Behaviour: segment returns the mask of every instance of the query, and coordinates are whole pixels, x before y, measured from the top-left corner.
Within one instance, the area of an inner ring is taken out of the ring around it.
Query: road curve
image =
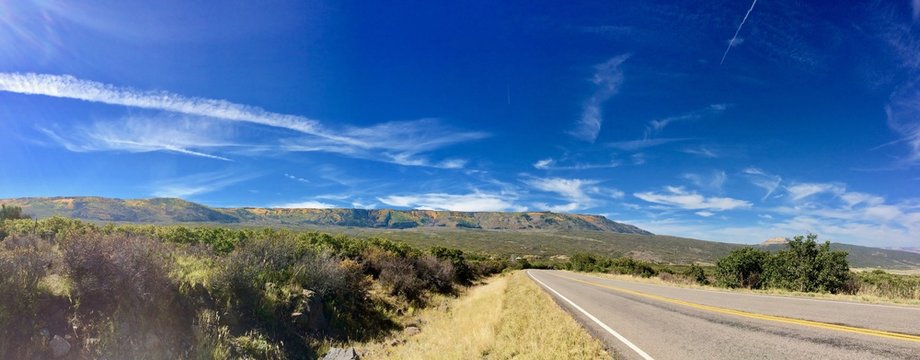
[[[674,287],[617,280],[569,272],[545,270],[528,270],[528,274],[620,358],[649,360],[678,359],[920,359],[920,307],[867,304],[815,299],[773,296]]]

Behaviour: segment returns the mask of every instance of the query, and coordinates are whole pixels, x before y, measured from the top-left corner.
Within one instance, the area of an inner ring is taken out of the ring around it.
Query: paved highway
[[[736,293],[674,287],[609,279],[563,271],[529,270],[528,274],[598,338],[619,358],[634,359],[920,359],[920,307],[869,304],[813,299]]]

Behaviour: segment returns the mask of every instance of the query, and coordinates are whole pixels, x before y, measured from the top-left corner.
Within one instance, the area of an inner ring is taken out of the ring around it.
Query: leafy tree
[[[24,214],[21,207],[16,206],[12,206],[0,205],[0,221],[5,220],[28,219],[31,217]]]
[[[809,234],[805,236],[796,236],[787,243],[787,249],[782,251],[771,257],[766,266],[766,282],[768,287],[780,288],[792,291],[811,292],[815,291],[836,293],[842,289],[850,278],[850,273],[845,251],[830,251],[830,241],[818,246],[816,234]]]
[[[576,271],[603,271],[602,267],[599,265],[599,261],[594,255],[586,253],[575,253],[570,259],[568,269]]]
[[[735,288],[742,287],[756,289],[761,289],[765,264],[770,257],[770,253],[757,249],[747,247],[735,250],[727,256],[718,260],[716,272],[716,278],[717,284],[724,287]]]

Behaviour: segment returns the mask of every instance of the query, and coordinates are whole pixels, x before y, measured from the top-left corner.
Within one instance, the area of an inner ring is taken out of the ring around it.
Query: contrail
[[[0,91],[23,94],[38,95],[133,107],[166,111],[233,121],[240,121],[287,129],[327,139],[342,144],[364,147],[369,147],[366,143],[358,139],[332,134],[325,130],[318,121],[304,117],[270,112],[257,107],[233,103],[228,101],[184,96],[166,92],[139,91],[129,88],[121,88],[97,82],[78,79],[72,76],[28,73],[0,73]]]
[[[751,6],[743,18],[733,37],[729,43],[726,49],[720,62],[720,66],[723,64],[726,57],[733,45],[738,35],[746,20],[752,11],[758,0],[754,0]]]

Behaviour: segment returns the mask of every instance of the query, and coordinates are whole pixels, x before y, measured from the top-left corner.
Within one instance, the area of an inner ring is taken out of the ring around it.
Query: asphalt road
[[[589,330],[606,344],[618,358],[634,359],[920,359],[920,307],[869,304],[813,299],[736,293],[675,287],[609,279],[563,271],[529,270],[528,274]]]

